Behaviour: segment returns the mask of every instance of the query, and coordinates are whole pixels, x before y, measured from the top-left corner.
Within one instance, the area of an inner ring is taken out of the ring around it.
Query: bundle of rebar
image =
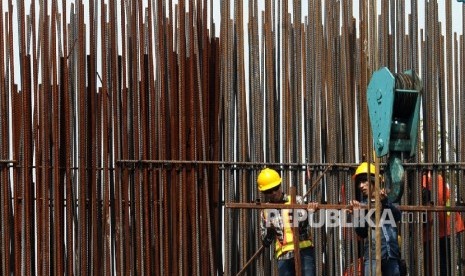
[[[250,275],[278,275],[272,247],[263,250],[259,230],[259,208],[224,208],[229,203],[251,204],[263,199],[256,186],[257,173],[264,167],[273,167],[281,173],[285,193],[294,186],[301,195],[308,192],[307,200],[335,206],[344,206],[356,195],[351,176],[359,161],[374,160],[370,125],[366,101],[366,89],[372,72],[383,65],[398,73],[411,69],[422,81],[422,117],[417,154],[404,160],[407,174],[401,206],[424,206],[421,178],[425,171],[444,176],[450,191],[451,208],[461,204],[465,196],[465,119],[463,91],[465,84],[465,45],[463,33],[452,32],[452,9],[461,9],[465,15],[465,6],[454,1],[410,1],[410,10],[403,0],[380,1],[326,0],[227,1],[191,0],[167,1],[105,0],[83,1],[0,1],[0,275],[234,275],[243,269]],[[341,275],[356,266],[362,253],[353,228],[321,228],[312,229],[317,275]],[[438,212],[431,212],[433,218],[429,237],[424,237],[423,224],[401,223],[402,254],[411,275],[439,275],[441,270]],[[448,247],[449,275],[465,273],[463,235],[452,230]],[[433,206],[440,202],[438,185],[432,185],[431,202]],[[444,9],[445,23],[439,17],[440,4]],[[420,13],[429,20],[420,25]],[[406,211],[418,212],[430,209],[412,208]],[[355,18],[354,3],[359,9]],[[464,219],[464,213],[454,209]],[[454,220],[449,227],[455,229]]]

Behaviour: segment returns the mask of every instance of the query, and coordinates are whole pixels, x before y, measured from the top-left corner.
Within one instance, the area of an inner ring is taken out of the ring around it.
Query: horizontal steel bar
[[[396,92],[404,92],[413,93],[417,93],[420,91],[416,90],[402,89],[395,89]]]
[[[18,162],[15,160],[0,160],[0,163],[13,163],[13,164]]]
[[[252,167],[259,166],[257,167],[269,166],[300,167],[304,169],[307,167],[324,167],[328,166],[349,167],[355,167],[359,165],[358,163],[331,163],[333,164],[325,163],[288,163],[266,162],[246,162],[224,161],[216,161],[194,160],[117,160],[116,163],[118,165],[122,165],[137,164],[144,165],[148,164],[167,165],[178,164],[201,165],[211,165],[234,166],[248,166]]]
[[[265,203],[226,203],[225,206],[226,208],[237,209],[306,209],[308,205],[304,204],[287,204]],[[465,206],[422,206],[404,205],[400,205],[396,206],[402,211],[406,211],[443,212],[465,212]],[[320,209],[335,209],[339,210],[348,209],[348,210],[353,209],[351,205],[343,204],[319,204],[318,207]],[[359,208],[365,209],[369,207],[366,205]],[[371,207],[374,208],[374,203]]]
[[[224,161],[217,161],[195,160],[117,160],[116,164],[120,166],[127,166],[131,164],[147,165],[148,164],[167,165],[178,164],[201,165],[212,165],[235,166],[273,166],[296,167],[302,167],[302,169],[309,167],[320,167],[324,168],[328,166],[343,168],[356,168],[360,163],[294,163],[262,162],[246,162]],[[441,163],[405,163],[401,166],[408,167],[427,167],[428,169],[436,167],[439,168],[446,168],[462,166],[465,170],[465,162],[453,162]],[[380,163],[380,166],[386,166],[386,163]]]
[[[111,167],[107,168],[99,167],[92,168],[94,167],[85,166],[87,167],[83,167],[82,169],[89,170],[95,170],[99,171],[104,170],[114,171],[116,169]],[[30,166],[27,168],[32,169],[53,169],[56,167],[52,166]],[[81,169],[80,167],[73,167],[59,166],[58,169],[61,170],[67,170],[65,169],[76,170]],[[14,168],[26,168],[23,166],[21,166],[17,165],[19,166],[14,166]]]

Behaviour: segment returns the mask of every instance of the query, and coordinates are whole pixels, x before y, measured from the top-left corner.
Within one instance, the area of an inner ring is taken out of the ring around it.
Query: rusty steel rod
[[[309,206],[305,204],[286,204],[264,203],[234,203],[225,203],[225,208],[240,209],[305,209]],[[415,211],[422,212],[420,211],[437,212],[465,212],[465,206],[428,206],[406,205],[398,205],[397,208],[402,211]],[[350,210],[354,208],[350,205],[344,204],[328,204],[319,204],[317,208],[324,210],[330,209],[339,210],[343,210],[345,209]],[[368,208],[367,206],[361,206],[362,210]]]
[[[357,191],[350,176],[361,161],[375,160],[366,93],[372,73],[384,65],[397,74],[411,69],[422,80],[422,113],[415,156],[402,156],[404,194],[398,207],[405,212],[427,212],[433,219],[429,233],[420,225],[401,224],[402,256],[407,262],[411,274],[464,274],[465,268],[459,261],[465,254],[463,234],[452,231],[449,239],[458,241],[446,247],[448,266],[441,264],[439,235],[447,224],[451,230],[461,226],[460,221],[439,222],[444,212],[452,212],[463,220],[465,187],[463,88],[465,22],[459,27],[452,15],[459,10],[465,14],[465,6],[455,1],[411,1],[409,10],[405,1],[302,1],[298,0],[254,1],[231,0],[137,1],[96,0],[90,1],[0,1],[0,214],[0,274],[56,275],[157,275],[276,274],[276,260],[262,247],[258,229],[258,209],[281,206],[248,203],[261,196],[255,184],[258,171],[266,166],[277,169],[282,176],[284,192],[292,189],[321,204],[321,209],[346,209]],[[355,233],[349,229],[312,229],[317,274],[343,275],[357,262],[360,252]],[[445,179],[443,187],[434,179],[429,204],[424,206],[422,175],[428,171]],[[440,191],[447,188],[456,201],[444,207]],[[388,170],[387,157],[379,160],[381,170]],[[424,25],[418,20],[428,18]]]
[[[260,255],[263,251],[265,248],[265,246],[263,244],[252,256],[245,264],[241,270],[235,275],[238,276],[239,276],[245,273],[248,267],[256,258],[260,256]]]

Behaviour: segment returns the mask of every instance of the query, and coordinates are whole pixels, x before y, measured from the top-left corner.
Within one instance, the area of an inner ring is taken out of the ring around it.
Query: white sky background
[[[464,4],[455,0],[437,0],[439,8],[439,20],[444,22],[443,27],[445,31],[445,1],[452,1],[452,26],[453,32],[458,32],[456,33],[462,34],[462,22],[463,18],[462,13],[462,7]],[[424,28],[425,22],[424,14],[425,8],[425,2],[433,0],[417,0],[418,6],[419,23],[418,21],[419,28]],[[222,0],[213,0],[214,6],[214,18],[215,22],[220,22],[220,13],[219,2]],[[358,19],[359,11],[359,4],[360,0],[353,0],[353,9],[354,17]],[[302,0],[302,21],[303,21],[307,11],[307,0]],[[410,6],[411,0],[405,0],[406,13],[410,13],[411,7]],[[259,2],[259,9],[262,10],[264,9],[264,0]],[[371,1],[378,1],[378,10],[380,13],[381,5],[381,0],[368,0]],[[243,18],[247,19],[247,6],[249,5],[243,4],[246,14]],[[292,7],[292,0],[289,1],[289,6]],[[247,3],[247,0],[246,1],[243,3]],[[290,7],[289,10],[292,11]],[[321,0],[322,2],[325,0]]]
[[[455,0],[437,0],[439,7],[439,16],[441,21],[445,22],[445,1],[452,1],[453,31],[454,32],[462,33],[462,22],[463,18],[462,13],[462,7],[463,3],[458,2]],[[421,29],[424,25],[424,12],[425,2],[430,0],[423,0],[425,1],[418,0],[419,20],[419,26]],[[214,19],[219,25],[220,17],[220,2],[225,0],[211,0],[214,6]],[[359,1],[353,0],[354,6],[353,11],[356,18],[358,17],[359,5],[358,7]],[[306,8],[307,0],[302,0],[302,17],[306,16],[307,6]],[[30,9],[31,0],[24,0],[27,14]],[[68,0],[66,11],[68,12],[72,3],[76,3],[76,0]],[[3,1],[3,11],[8,11],[8,1]],[[405,0],[406,9],[409,13],[410,10],[410,0]],[[259,1],[259,9],[264,10],[264,0]],[[63,11],[61,1],[57,1],[60,12]],[[247,0],[244,0],[244,9],[247,14]],[[40,1],[36,0],[36,9],[38,12]],[[85,4],[86,13],[84,14],[88,15],[88,4]],[[147,0],[142,0],[144,6],[147,6]],[[380,0],[378,0],[378,9],[381,5]],[[173,0],[174,5],[179,1]],[[288,2],[292,6],[292,0]],[[15,13],[16,16],[16,7],[14,7]],[[247,15],[243,17],[247,20]],[[14,17],[14,22],[17,22]],[[231,4],[233,7],[233,0]],[[95,0],[88,0],[93,1]]]
[[[463,33],[462,26],[463,15],[462,14],[462,7],[464,4],[455,0],[437,0],[439,8],[439,20],[442,21],[443,33],[445,30],[445,1],[452,1],[452,24],[453,32],[457,32],[459,35]],[[213,19],[217,25],[217,33],[220,29],[220,5],[222,1],[227,2],[224,0],[212,0],[208,2],[213,4]],[[419,21],[418,24],[419,28],[424,28],[425,24],[424,9],[425,11],[425,4],[428,0],[420,1],[418,1],[418,17]],[[75,0],[67,0],[66,14],[68,22],[70,18],[69,13],[72,4],[78,2]],[[18,84],[20,89],[20,82],[19,66],[15,66],[15,78],[14,83]],[[359,1],[353,0],[354,5],[353,9],[354,17],[358,19]],[[305,18],[307,10],[307,0],[302,0],[302,21]],[[13,23],[17,24],[17,6],[15,1],[13,5]],[[29,14],[31,2],[31,0],[24,0],[25,10],[26,15]],[[88,24],[89,6],[88,2],[96,0],[89,0],[84,4],[86,20]],[[247,4],[248,0],[243,0],[244,14],[245,21],[248,17]],[[3,1],[3,9],[4,23],[5,21],[5,12],[8,11],[8,1]],[[410,5],[411,1],[405,0],[406,9],[407,15],[410,11]],[[37,19],[40,6],[39,5],[41,1],[36,0],[36,17]],[[264,2],[269,0],[261,0],[258,5],[260,10],[264,10]],[[19,44],[18,39],[18,35],[14,34],[14,42],[16,49]],[[62,1],[57,1],[59,12],[63,12]],[[142,0],[144,6],[147,6],[148,1],[153,1],[151,0]],[[378,10],[380,10],[381,0],[377,0]],[[15,57],[16,64],[19,64],[18,53]],[[172,0],[173,4],[177,4],[178,0]],[[49,12],[51,12],[51,4],[49,1]],[[99,5],[98,9],[100,14],[100,0],[98,0]],[[293,1],[291,0],[289,2],[291,8]],[[230,1],[233,8],[234,1]],[[100,71],[100,64],[98,64],[98,71]],[[119,4],[121,0],[117,0],[119,8]],[[187,6],[189,1],[185,0]],[[293,11],[290,7],[288,11]],[[243,28],[247,28],[246,23]],[[15,26],[15,31],[17,31],[17,26]],[[247,29],[245,29],[245,34],[247,34]],[[98,40],[100,40],[100,35],[98,35]],[[89,48],[88,46],[87,52],[89,52]],[[89,32],[86,33],[89,37]],[[88,43],[91,40],[87,39]]]

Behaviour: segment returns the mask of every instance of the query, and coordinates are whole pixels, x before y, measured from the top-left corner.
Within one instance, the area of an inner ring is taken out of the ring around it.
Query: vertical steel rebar
[[[184,1],[104,1],[31,1],[30,5],[0,0],[0,236],[0,274],[49,275],[97,274],[102,275],[229,275],[237,273],[261,245],[258,211],[222,209],[225,202],[250,202],[260,197],[255,182],[260,168],[272,165],[279,169],[287,193],[290,182],[300,195],[327,162],[355,164],[364,159],[372,160],[372,140],[366,102],[366,92],[371,74],[381,66],[386,66],[396,73],[411,69],[423,80],[421,124],[417,155],[405,161],[420,164],[408,167],[401,204],[424,204],[421,195],[421,172],[433,169],[434,180],[441,173],[450,187],[451,198],[461,199],[465,193],[463,165],[463,91],[464,49],[463,34],[453,32],[452,12],[461,6],[454,1],[426,1],[421,11],[416,0],[410,1],[410,15],[403,1],[293,1],[283,0],[259,2],[194,0]],[[419,224],[401,224],[402,255],[406,260],[411,274],[438,275],[442,269],[439,234],[445,230],[451,231],[450,260],[449,274],[463,273],[463,234],[453,231],[459,222],[451,221],[447,230],[438,221],[439,215],[432,212],[429,233]],[[354,276],[360,255],[359,244],[352,229],[328,229],[312,228],[317,274],[340,275],[351,269]],[[353,167],[335,166],[309,195],[309,200],[336,204],[350,200],[356,194],[351,177]],[[272,247],[246,269],[249,274],[275,275],[277,270]],[[439,188],[433,185],[432,200],[435,205],[447,199],[439,197]],[[420,12],[429,20],[420,27]],[[445,21],[440,17],[440,5],[444,5]],[[359,6],[357,19],[352,9],[357,2]],[[220,13],[220,21],[213,15],[217,8]]]

